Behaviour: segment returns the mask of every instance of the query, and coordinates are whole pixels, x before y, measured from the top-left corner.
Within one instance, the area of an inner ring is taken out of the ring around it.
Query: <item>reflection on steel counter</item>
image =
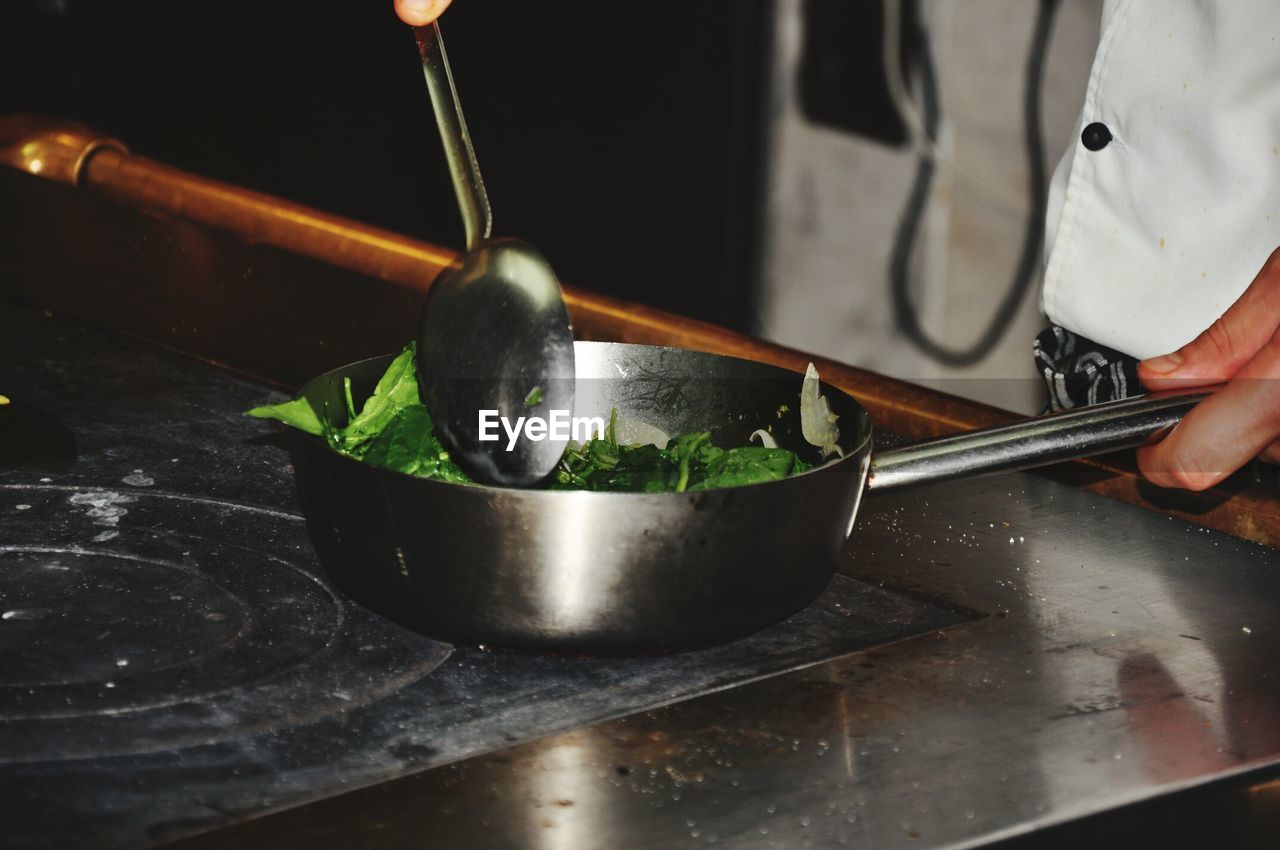
[[[708,845],[749,848],[849,846],[887,848],[974,846],[1155,798],[1235,773],[1280,765],[1279,685],[1273,662],[1280,639],[1280,564],[1274,551],[1106,500],[1028,474],[895,494],[869,503],[842,573],[949,597],[993,616],[634,716],[575,730],[244,825],[183,845],[183,850],[303,847],[371,841],[394,847],[430,836],[445,846],[554,848],[590,830],[589,846],[651,850]],[[1180,737],[1199,716],[1210,722],[1192,742]],[[1200,796],[1182,797],[1178,807],[1194,812]]]

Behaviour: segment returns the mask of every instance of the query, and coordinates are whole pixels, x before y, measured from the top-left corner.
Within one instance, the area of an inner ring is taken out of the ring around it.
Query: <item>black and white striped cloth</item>
[[[1137,377],[1138,360],[1079,336],[1058,326],[1053,326],[1041,332],[1035,340],[1034,355],[1037,367],[1045,381],[1049,397],[1046,411],[1058,411],[1123,398],[1142,393],[1143,389]]]

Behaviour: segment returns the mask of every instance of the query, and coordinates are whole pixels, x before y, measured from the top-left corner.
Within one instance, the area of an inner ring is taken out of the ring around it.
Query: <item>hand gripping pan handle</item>
[[[1062,413],[959,434],[875,453],[871,461],[867,489],[883,491],[968,477],[1023,470],[1143,445],[1174,427],[1188,411],[1217,388],[1151,395],[1098,404]]]

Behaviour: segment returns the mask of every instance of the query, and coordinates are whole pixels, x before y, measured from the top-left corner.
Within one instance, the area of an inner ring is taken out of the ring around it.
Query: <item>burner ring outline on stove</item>
[[[248,620],[207,632],[206,653],[237,649],[233,633],[265,630],[258,636],[283,640],[258,640],[239,676],[213,681],[198,659],[189,664],[161,653],[152,669],[131,660],[127,675],[114,676],[109,691],[103,681],[23,689],[0,685],[6,710],[0,721],[0,762],[42,761],[166,750],[257,734],[279,726],[303,724],[378,700],[423,677],[447,658],[452,648],[395,626],[335,593],[315,569],[294,563],[297,554],[311,552],[300,518],[281,512],[166,493],[128,491],[128,512],[110,527],[117,532],[107,545],[89,547],[80,543],[103,531],[102,523],[68,504],[67,494],[121,491],[87,487],[22,485],[24,508],[20,514],[0,509],[0,522],[15,520],[0,551],[0,563],[19,554],[104,561],[119,569],[146,569],[219,588],[267,596],[265,617],[250,603]],[[298,629],[277,622],[283,613],[296,613],[303,622]],[[168,693],[147,692],[148,684],[167,677]],[[67,695],[82,707],[68,711]],[[22,621],[0,622],[0,628],[23,625]],[[13,608],[7,599],[0,601],[0,611]],[[92,563],[71,564],[90,571]],[[253,549],[239,543],[254,540]]]
[[[342,602],[329,588],[312,576],[279,559],[267,556],[268,560],[291,572],[319,592],[315,595],[330,605],[334,619],[327,625],[321,641],[315,641],[320,635],[307,636],[318,645],[307,655],[293,660],[288,664],[255,671],[251,678],[238,677],[233,681],[218,686],[185,690],[167,697],[126,704],[128,686],[145,677],[153,678],[185,666],[198,665],[221,650],[229,648],[254,629],[252,604],[219,584],[217,579],[192,566],[132,555],[80,547],[20,546],[0,545],[0,559],[11,554],[68,555],[77,557],[120,561],[170,570],[195,578],[223,591],[223,595],[240,609],[239,626],[234,633],[199,655],[166,663],[147,665],[141,673],[122,668],[123,675],[112,677],[110,690],[118,692],[101,696],[117,697],[106,705],[87,706],[83,709],[27,712],[0,710],[0,721],[22,718],[63,719],[89,715],[112,715],[153,710],[211,698],[234,688],[252,687],[265,679],[285,675],[331,647],[345,620]],[[104,682],[89,680],[36,685],[41,689],[51,692],[50,699],[62,702],[71,698],[62,692],[72,692],[89,687],[103,688]],[[28,683],[0,680],[0,690],[11,688],[34,690]]]

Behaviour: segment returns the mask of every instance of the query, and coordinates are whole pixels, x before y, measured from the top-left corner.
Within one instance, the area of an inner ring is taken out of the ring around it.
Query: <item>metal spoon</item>
[[[491,211],[437,24],[415,28],[423,68],[465,229],[467,251],[433,281],[420,320],[417,359],[426,405],[455,460],[478,481],[524,487],[545,478],[558,463],[569,438],[539,437],[536,428],[512,440],[509,429],[532,417],[548,420],[552,410],[567,418],[573,410],[575,368],[572,329],[557,278],[546,260],[532,245],[516,239],[491,239]],[[487,435],[494,439],[482,439],[481,414],[489,410]]]

